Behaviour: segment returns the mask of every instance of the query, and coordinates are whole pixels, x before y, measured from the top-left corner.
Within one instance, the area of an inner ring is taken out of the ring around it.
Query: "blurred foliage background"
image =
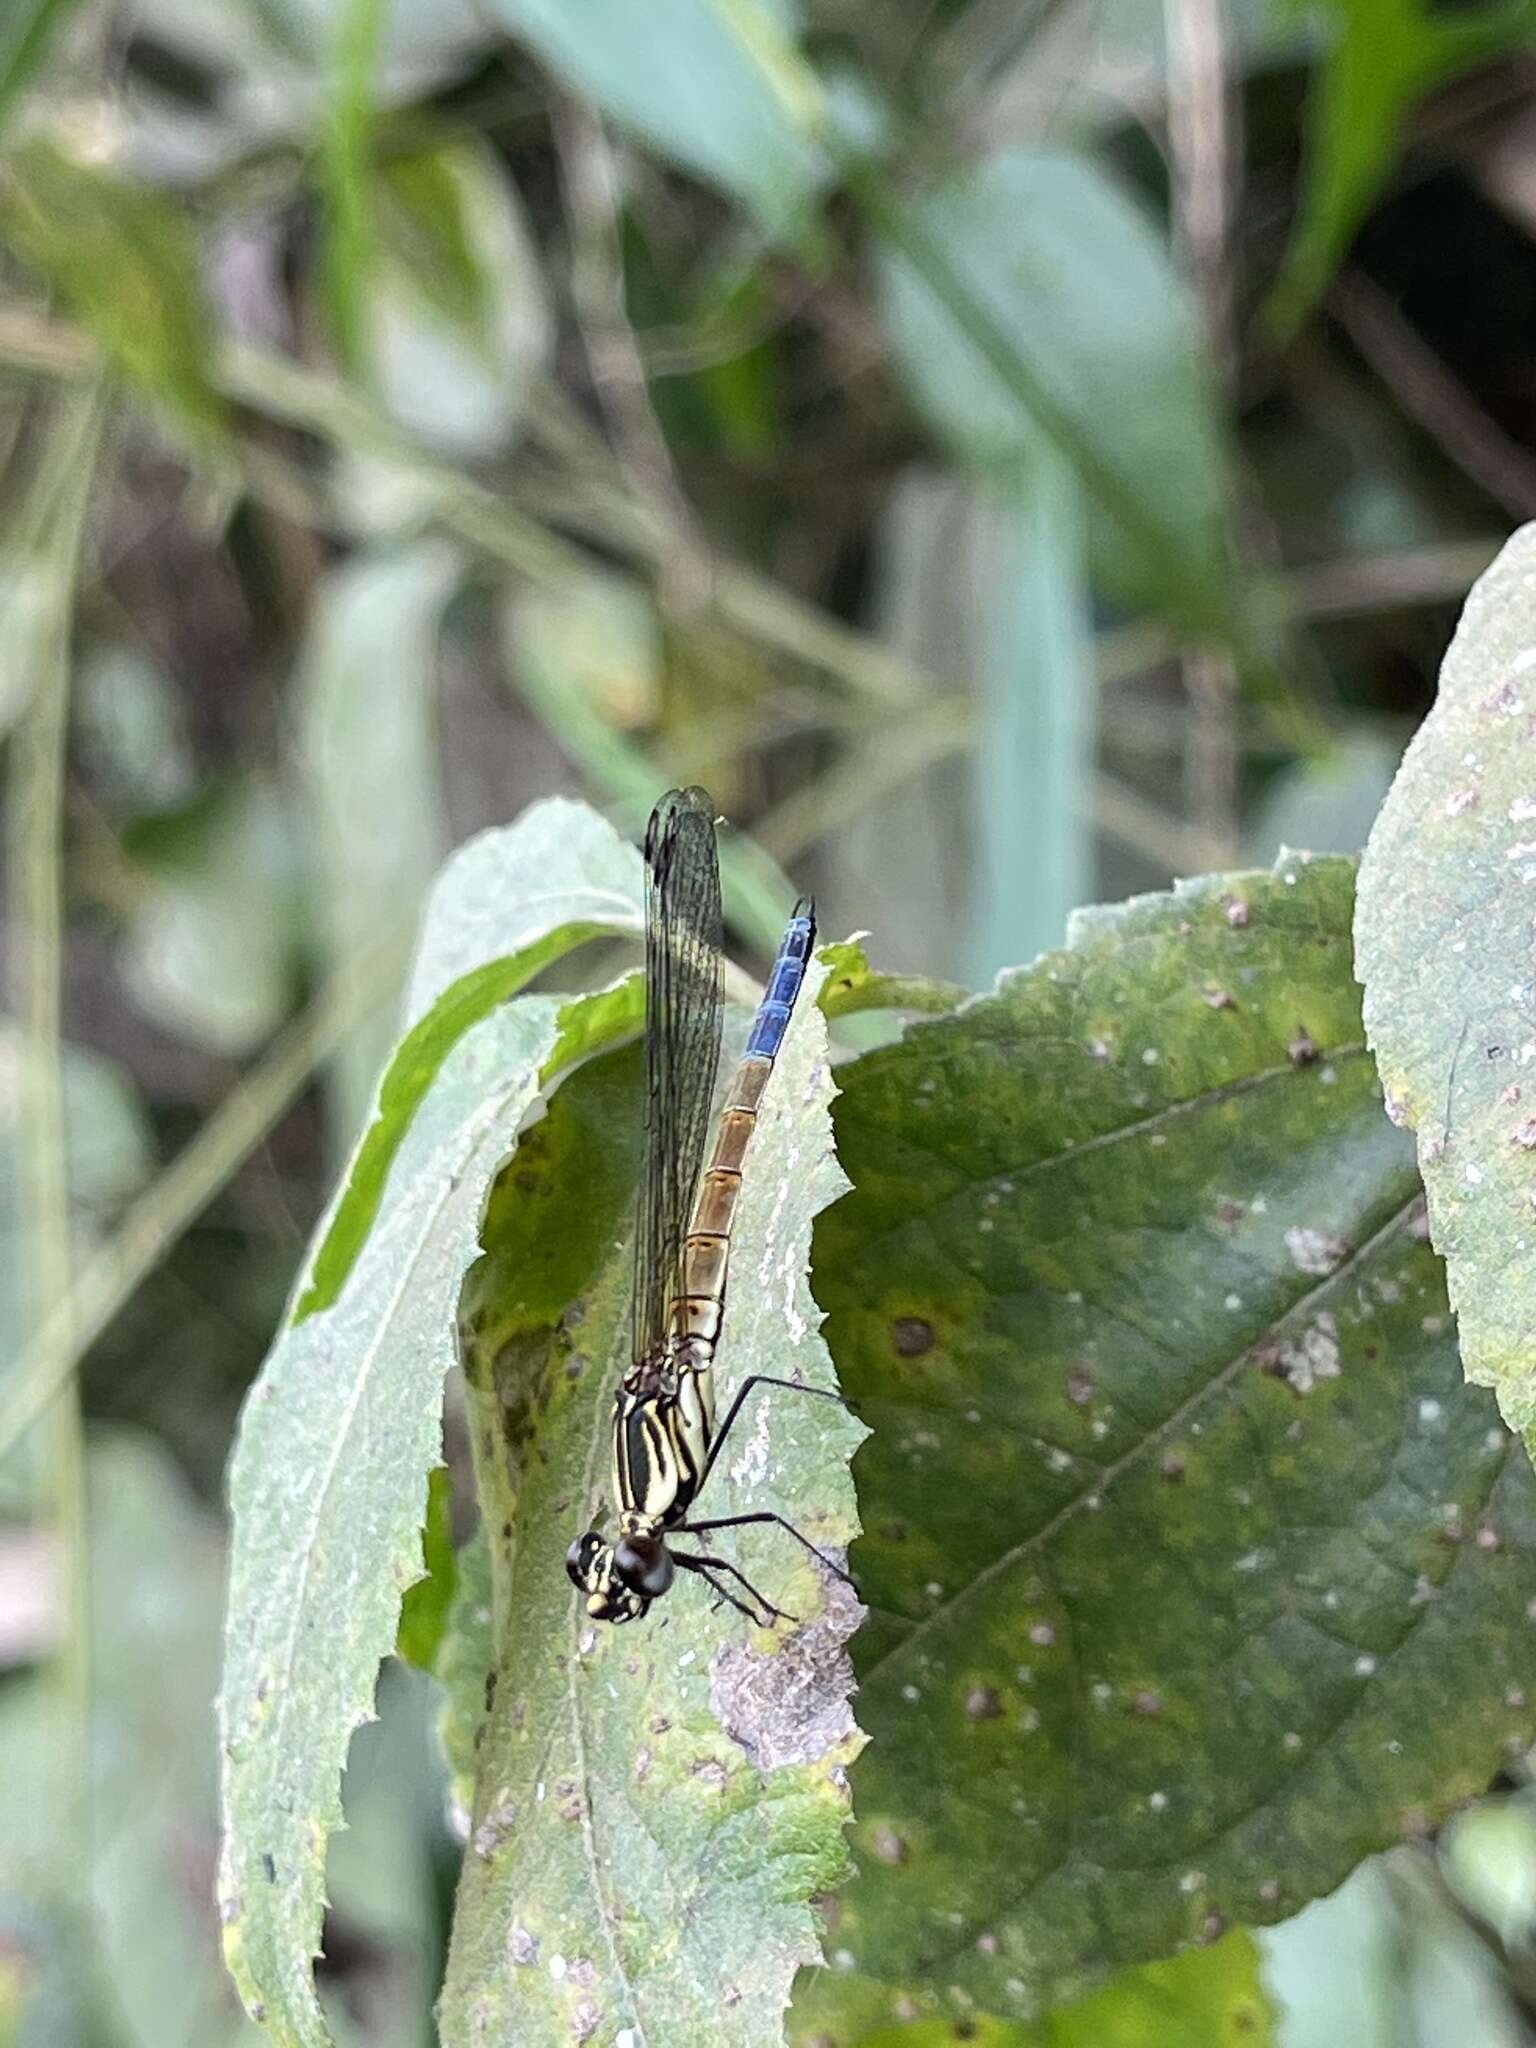
[[[1298,846],[1355,851],[1420,712],[1465,588],[1536,501],[1536,17],[1526,0],[1230,0],[652,0],[10,0],[0,19],[0,725],[5,752],[0,1053],[0,1659],[0,2038],[167,2045],[249,2034],[220,1975],[210,1893],[220,1479],[235,1414],[393,1034],[393,1004],[423,891],[447,847],[550,789],[580,790],[635,827],[665,782],[702,779],[731,818],[727,902],[741,956],[761,963],[794,884],[818,890],[826,930],[872,927],[881,962],[974,984],[1058,941],[1067,908]],[[1536,1825],[1520,1764],[1500,1798],[1264,1939],[1287,2045],[1536,2040]],[[351,1771],[325,1977],[349,2041],[426,2042],[456,1858],[421,1690],[399,1671]]]

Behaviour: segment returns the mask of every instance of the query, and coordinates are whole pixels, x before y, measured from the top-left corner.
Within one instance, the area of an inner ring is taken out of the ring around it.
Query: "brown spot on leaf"
[[[879,1861],[889,1865],[898,1865],[906,1861],[909,1853],[908,1845],[905,1839],[884,1823],[878,1823],[872,1828],[870,1836],[870,1847],[873,1854]]]
[[[1294,1035],[1287,1045],[1287,1056],[1293,1065],[1304,1066],[1314,1063],[1319,1057],[1319,1049],[1304,1024],[1299,1024]]]
[[[1501,1105],[1509,1106],[1519,1101],[1521,1092],[1519,1084],[1512,1082],[1503,1087],[1499,1092],[1497,1099]]]
[[[1213,1911],[1206,1916],[1198,1933],[1197,1940],[1201,1945],[1210,1945],[1217,1941],[1226,1930],[1227,1923],[1225,1918],[1221,1913]]]
[[[1497,715],[1506,717],[1518,715],[1525,707],[1517,684],[1512,680],[1506,679],[1489,690],[1481,701],[1481,708]]]
[[[1260,1370],[1285,1380],[1294,1394],[1301,1398],[1310,1394],[1320,1380],[1339,1378],[1342,1369],[1337,1319],[1331,1312],[1323,1311],[1299,1337],[1273,1338],[1249,1353],[1250,1362]]]
[[[1003,1706],[997,1691],[989,1685],[977,1685],[968,1692],[965,1703],[965,1711],[968,1718],[974,1721],[1000,1718],[1003,1712]]]
[[[1066,1375],[1065,1388],[1069,1400],[1076,1405],[1085,1406],[1091,1402],[1096,1391],[1096,1383],[1092,1373],[1084,1364],[1076,1363],[1070,1367]]]
[[[1203,1000],[1212,1009],[1218,1011],[1234,1008],[1234,1000],[1230,992],[1224,988],[1208,983],[1202,991]]]
[[[1527,1150],[1536,1149],[1536,1116],[1530,1116],[1520,1122],[1510,1134],[1510,1142],[1516,1146]]]
[[[1186,1469],[1184,1459],[1177,1452],[1169,1452],[1163,1457],[1160,1467],[1161,1475],[1165,1481],[1172,1483],[1182,1482]]]
[[[1444,811],[1446,816],[1452,818],[1459,817],[1477,805],[1480,796],[1475,788],[1465,787],[1449,794],[1445,800]]]
[[[1249,922],[1249,906],[1244,900],[1234,894],[1229,893],[1220,898],[1228,925],[1234,928],[1244,928]]]
[[[1138,1715],[1150,1718],[1160,1717],[1165,1707],[1161,1697],[1155,1690],[1141,1689],[1134,1694],[1131,1701],[1132,1711]]]
[[[905,1357],[921,1356],[932,1348],[934,1341],[933,1327],[926,1319],[915,1316],[902,1316],[895,1319],[892,1332],[893,1345],[897,1355]]]

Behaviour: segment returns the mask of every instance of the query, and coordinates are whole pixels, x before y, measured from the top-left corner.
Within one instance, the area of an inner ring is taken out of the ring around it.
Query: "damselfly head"
[[[614,1551],[614,1568],[620,1581],[633,1592],[650,1600],[666,1592],[672,1584],[675,1574],[674,1562],[663,1540],[657,1535],[643,1531],[629,1531],[622,1536]]]
[[[568,1575],[577,1589],[586,1595],[586,1611],[590,1618],[616,1624],[642,1617],[650,1605],[650,1598],[625,1582],[618,1572],[614,1547],[594,1531],[589,1531],[570,1545],[566,1561]]]

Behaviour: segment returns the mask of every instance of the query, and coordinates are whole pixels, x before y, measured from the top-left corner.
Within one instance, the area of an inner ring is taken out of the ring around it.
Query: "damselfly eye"
[[[672,1584],[675,1573],[674,1562],[664,1543],[653,1537],[628,1537],[621,1539],[614,1552],[615,1570],[622,1583],[633,1591],[650,1599],[665,1593]]]
[[[604,1554],[609,1547],[596,1532],[589,1531],[571,1544],[567,1552],[566,1567],[569,1577],[577,1588],[589,1592],[594,1591],[604,1575],[602,1568]]]

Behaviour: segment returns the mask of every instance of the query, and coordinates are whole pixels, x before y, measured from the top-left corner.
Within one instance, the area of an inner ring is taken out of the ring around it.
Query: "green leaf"
[[[838,1149],[855,1188],[817,1227],[814,1269],[842,1382],[874,1431],[856,1466],[864,1530],[853,1564],[872,1616],[855,1643],[861,1721],[872,1741],[854,1768],[856,1879],[839,1897],[835,1945],[852,1970],[931,2017],[967,2000],[997,2016],[1029,2018],[1112,1972],[1239,1922],[1270,1922],[1333,1887],[1368,1852],[1431,1824],[1531,1736],[1536,1652],[1527,1612],[1536,1535],[1536,1476],[1485,1398],[1463,1387],[1438,1263],[1423,1237],[1412,1148],[1383,1115],[1350,970],[1351,864],[1291,858],[1272,874],[1210,879],[1074,919],[1070,947],[839,1071]],[[815,2035],[815,1982],[806,1991],[803,2040]]]
[[[976,672],[977,727],[974,750],[975,879],[968,977],[987,986],[1002,966],[1032,957],[1061,940],[1069,913],[1091,895],[1095,856],[1091,801],[1097,714],[1084,504],[1073,468],[1063,451],[1036,433],[1032,450],[1021,458],[994,525],[992,560],[982,570],[985,613]]]
[[[576,2039],[734,2048],[775,2040],[794,1965],[816,1953],[811,1901],[843,1872],[844,1766],[859,1741],[848,1708],[845,1639],[858,1610],[779,1530],[725,1532],[718,1548],[806,1626],[775,1641],[711,1606],[704,1587],[682,1573],[662,1612],[621,1630],[589,1622],[565,1578],[564,1552],[606,1486],[612,1388],[628,1357],[628,1241],[615,1244],[637,1157],[642,1064],[634,1047],[588,1064],[563,1087],[500,1187],[486,1224],[487,1257],[466,1294],[465,1346],[477,1456],[498,1581],[499,1657],[440,2018],[445,2048],[542,2048]],[[813,1001],[800,1002],[776,1066],[747,1165],[732,1251],[730,1300],[719,1361],[722,1400],[754,1370],[834,1384],[804,1274],[812,1214],[843,1185],[830,1149],[825,1027]],[[716,1515],[773,1506],[826,1546],[845,1544],[855,1525],[845,1462],[860,1429],[835,1404],[767,1388],[752,1398],[705,1498]]]
[[[374,82],[387,8],[383,0],[342,0],[338,8],[330,94],[322,127],[319,163],[323,201],[321,257],[333,337],[345,366],[365,379],[371,370],[364,313],[376,263],[374,204],[375,137]]]
[[[895,975],[873,969],[861,940],[826,943],[818,947],[817,957],[829,970],[821,989],[820,1003],[825,1015],[834,1018],[874,1010],[908,1010],[921,1013],[946,1014],[968,999],[970,991],[960,985],[933,981],[923,977]]]
[[[200,286],[198,253],[184,217],[166,197],[75,161],[36,139],[0,158],[0,238],[53,289],[97,340],[114,366],[203,439],[223,431],[226,410],[209,377],[212,325]]]
[[[1295,331],[1322,293],[1401,156],[1411,113],[1433,90],[1470,69],[1487,62],[1529,35],[1534,18],[1530,0],[1498,0],[1473,8],[1442,9],[1429,0],[1323,0],[1318,10],[1329,20],[1332,36],[1309,101],[1301,205],[1291,248],[1267,310],[1272,328],[1282,337]]]
[[[0,36],[0,130],[16,104],[43,67],[55,37],[78,0],[13,0]]]
[[[597,572],[521,593],[503,609],[502,628],[507,668],[520,692],[593,784],[643,820],[658,792],[659,768],[628,733],[641,722],[663,685],[664,653],[654,602],[632,577]],[[771,957],[796,892],[772,861],[751,839],[726,831],[720,842],[720,865],[726,913],[731,927]]]
[[[459,1288],[474,1255],[484,1195],[537,1091],[539,1068],[555,1041],[555,1003],[531,996],[480,1019],[444,1058],[395,1155],[377,1225],[332,1304],[283,1330],[245,1407],[229,1482],[234,1531],[221,1713],[225,1834],[218,1886],[227,1960],[247,2003],[282,2042],[326,2043],[309,1963],[319,1944],[325,1844],[342,1817],[338,1786],[352,1732],[369,1717],[378,1664],[394,1643],[403,1590],[421,1574],[420,1534],[428,1473],[441,1457],[442,1378],[454,1360],[453,1319]]]
[[[0,1791],[0,1909],[8,1969],[26,1993],[26,2027],[0,2040],[59,2046],[196,2042],[203,2048],[258,2048],[262,2036],[233,2007],[218,1964],[214,1906],[206,1883],[188,1884],[188,1872],[209,1867],[215,1850],[215,1773],[205,1705],[215,1682],[222,1569],[218,1520],[193,1498],[173,1460],[142,1433],[93,1433],[89,1463],[93,1847],[90,1890],[86,1897],[48,1791],[58,1770],[56,1686],[49,1671],[8,1672],[0,1697],[0,1738],[8,1764]],[[62,1958],[38,1952],[49,1931],[43,1913],[62,1897],[80,1917]],[[77,2009],[101,1993],[111,2024],[87,2025]]]
[[[300,755],[305,773],[319,918],[330,971],[346,975],[383,942],[408,939],[446,841],[437,742],[437,653],[442,614],[462,575],[462,556],[448,543],[426,539],[411,546],[359,554],[326,574],[317,589],[298,665]],[[343,1158],[370,1104],[375,1082],[394,1041],[393,1005],[383,1004],[349,1036],[334,1065],[331,1110],[336,1153]]]
[[[1536,1304],[1525,1269],[1536,1195],[1536,1036],[1532,1031],[1531,926],[1536,868],[1536,784],[1528,744],[1536,686],[1536,525],[1518,532],[1471,591],[1441,674],[1437,701],[1410,747],[1371,834],[1362,866],[1356,936],[1368,1027],[1392,1118],[1416,1131],[1434,1241],[1446,1259],[1466,1375],[1476,1385],[1494,1387],[1505,1419],[1536,1443],[1536,1375],[1529,1335]]]
[[[1236,1929],[1214,1944],[1126,1971],[1098,1991],[1032,2022],[1011,2022],[970,2015],[960,2023],[947,2019],[862,2027],[854,2014],[830,2040],[845,2048],[950,2048],[960,2038],[978,2048],[1267,2048],[1277,2037],[1272,2028],[1273,2014],[1261,1984],[1259,1952],[1248,1930]]]
[[[62,1047],[63,1106],[72,1237],[82,1253],[96,1244],[108,1220],[148,1179],[154,1156],[148,1120],[128,1075],[114,1064],[83,1048]],[[23,1313],[30,1289],[30,1273],[22,1258],[35,1236],[26,1228],[18,1163],[18,1133],[25,1052],[24,1034],[13,1019],[0,1018],[0,1356],[10,1362],[32,1321]]]
[[[569,86],[669,159],[744,202],[771,233],[789,241],[804,239],[824,176],[824,161],[816,142],[824,119],[819,82],[784,29],[781,13],[763,0],[657,0],[638,12],[627,0],[492,0],[491,11]]]
[[[896,365],[915,402],[958,456],[980,474],[1013,479],[1041,431],[1060,448],[1112,531],[1116,576],[1137,599],[1196,632],[1232,635],[1237,603],[1224,535],[1224,458],[1193,313],[1158,236],[1098,167],[1074,155],[1010,150],[967,164],[913,200],[894,199],[870,172],[850,172],[851,187],[875,223],[884,323]]]
[[[452,1531],[453,1483],[447,1466],[439,1466],[430,1473],[422,1535],[424,1576],[404,1591],[396,1645],[398,1654],[427,1672],[435,1670],[458,1591],[457,1558]]]
[[[455,1354],[453,1319],[488,1192],[556,1055],[563,1021],[579,1013],[583,999],[504,998],[580,937],[639,925],[640,859],[583,807],[556,802],[534,806],[513,829],[483,834],[453,858],[432,895],[406,1009],[417,1018],[381,1085],[380,1108],[324,1229],[293,1319],[278,1336],[243,1414],[229,1482],[234,1533],[221,1710],[224,1838],[218,1886],[227,1960],[250,2008],[260,2007],[277,2040],[321,2048],[327,2037],[310,1963],[320,1937],[325,1847],[340,1818],[338,1786],[353,1730],[369,1717],[378,1663],[395,1642],[403,1591],[422,1575],[421,1534],[429,1472],[440,1461],[442,1382]],[[579,1023],[564,1025],[574,1044],[586,1039]]]
[[[537,247],[517,192],[499,159],[480,143],[455,139],[391,158],[376,171],[377,263],[367,309],[370,354],[388,412],[410,435],[462,461],[481,462],[513,442],[530,401],[535,376],[548,363],[553,341],[552,315]]]
[[[454,1819],[466,1839],[469,1832],[479,1745],[493,1687],[495,1655],[492,1621],[492,1581],[489,1548],[482,1521],[456,1555],[454,1596],[433,1669],[443,1694],[439,1714],[439,1736],[450,1774]]]
[[[374,1222],[394,1157],[416,1112],[448,1055],[468,1031],[566,953],[593,937],[642,931],[642,869],[639,854],[588,808],[557,798],[531,806],[512,827],[480,834],[449,861],[429,901],[407,1002],[407,1013],[416,1020],[404,1034],[380,1081],[376,1113],[355,1154],[343,1189],[328,1217],[295,1313],[299,1319],[334,1302]],[[550,1056],[567,1040],[576,1054],[590,1047],[586,1001],[562,1013]],[[625,1026],[611,993],[588,998],[617,1032]]]
[[[253,774],[228,789],[208,791],[171,814],[144,821],[129,835],[126,850],[139,872],[142,896],[130,911],[122,947],[121,972],[129,996],[140,1012],[163,1030],[230,1057],[253,1051],[272,1033],[289,1009],[296,975],[296,879],[292,826],[285,800],[274,785]]]

